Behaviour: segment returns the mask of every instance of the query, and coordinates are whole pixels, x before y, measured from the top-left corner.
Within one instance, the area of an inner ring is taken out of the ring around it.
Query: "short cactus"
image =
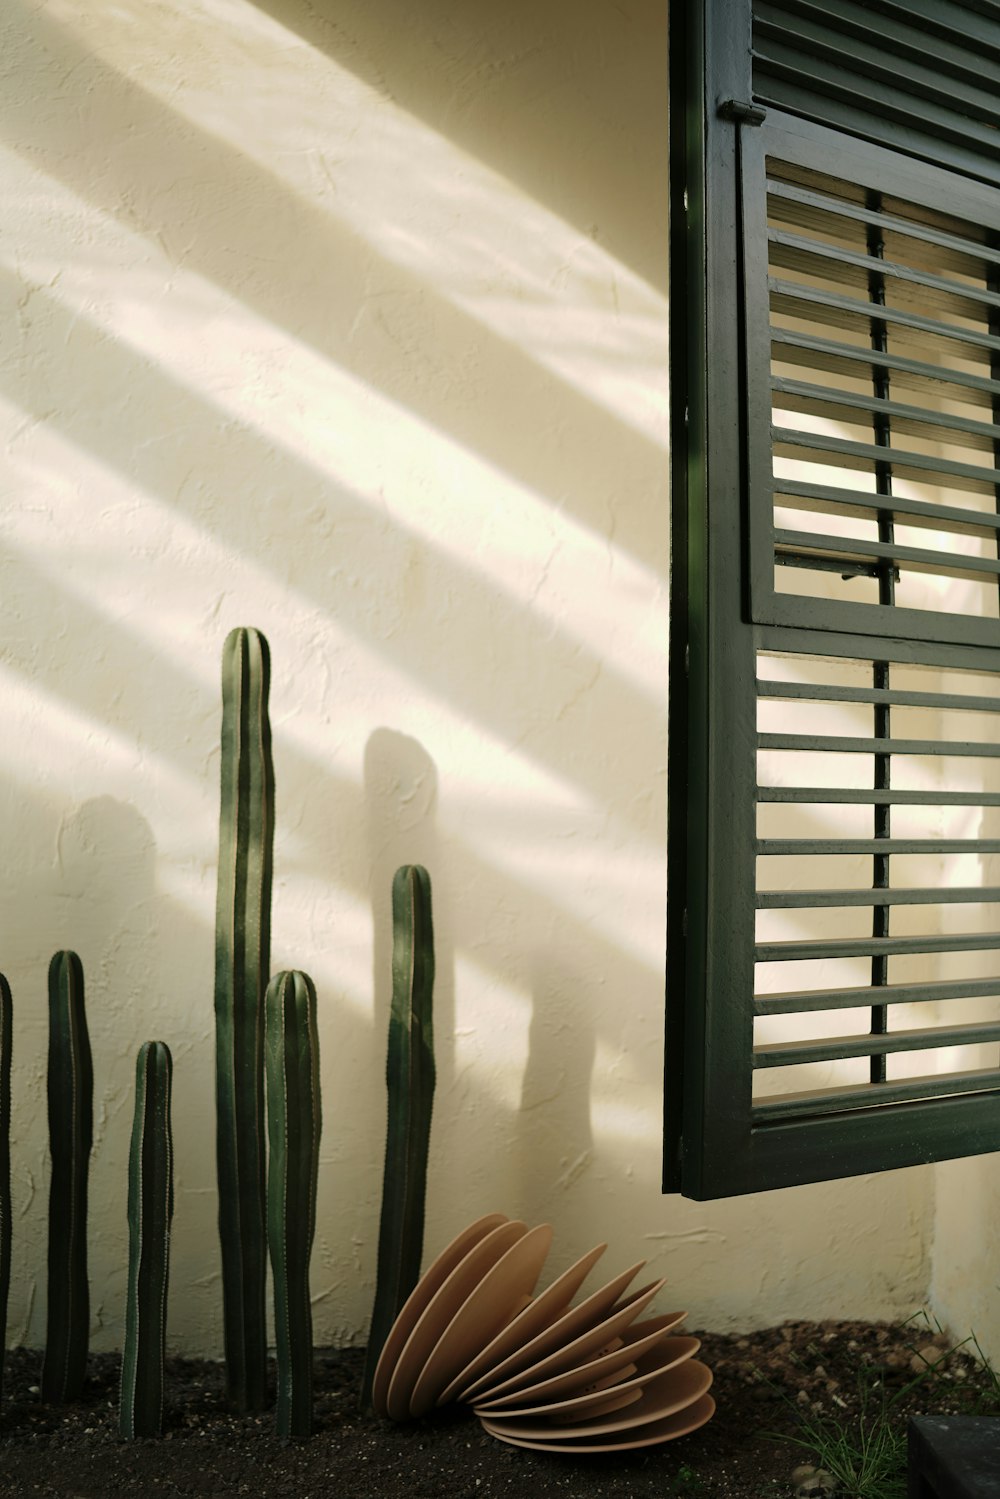
[[[84,1383],[89,1339],[89,1293],[87,1269],[87,1211],[89,1156],[92,1146],[93,1070],[84,1003],[84,975],[79,957],[73,952],[61,951],[51,959],[48,978],[49,992],[48,1112],[51,1161],[49,1212],[47,1332],[41,1383],[42,1399],[57,1404],[79,1397]]]
[[[10,1146],[12,1019],[12,1000],[10,987],[5,977],[0,973],[0,1388],[2,1382],[6,1343],[6,1330],[10,1275],[12,1229],[12,1211],[10,1181]]]
[[[362,1405],[370,1408],[372,1384],[379,1354],[395,1319],[419,1277],[423,1243],[425,1188],[435,1073],[432,1018],[434,956],[430,877],[421,865],[407,865],[395,872],[392,893],[393,928],[392,995],[387,1058],[388,1120],[379,1239],[377,1282],[362,1389]]]
[[[274,790],[268,705],[270,671],[268,642],[256,629],[235,629],[228,635],[223,650],[220,844],[217,899],[215,997],[216,1033],[217,1153],[225,1347],[229,1396],[241,1411],[263,1409],[267,1399],[265,1296],[266,1263],[263,1068],[263,1000],[269,972]]]
[[[277,1365],[276,1430],[280,1437],[308,1437],[312,1427],[312,1325],[309,1286],[309,1263],[314,1234],[321,1116],[315,987],[307,974],[282,971],[271,980],[265,995],[265,1046],[268,1137],[268,1235],[273,1279]]]
[[[160,1435],[162,1424],[170,1229],[173,1211],[173,1171],[171,1117],[172,1060],[167,1044],[153,1040],[142,1045],[137,1055],[134,1117],[130,1151],[128,1189],[129,1269],[118,1427],[123,1438],[132,1439]]]

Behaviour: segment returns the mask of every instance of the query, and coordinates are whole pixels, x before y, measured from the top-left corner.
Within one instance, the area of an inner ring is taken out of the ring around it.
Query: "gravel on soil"
[[[903,1424],[909,1414],[995,1413],[997,1384],[970,1354],[920,1319],[902,1326],[848,1322],[793,1322],[743,1336],[702,1334],[699,1358],[713,1369],[717,1414],[704,1428],[674,1442],[630,1454],[576,1458],[529,1452],[489,1437],[470,1412],[453,1406],[424,1421],[397,1426],[361,1414],[357,1405],[364,1350],[316,1351],[315,1435],[306,1442],[281,1442],[274,1436],[272,1414],[239,1417],[226,1410],[222,1365],[212,1361],[168,1359],[165,1434],[158,1440],[123,1442],[117,1432],[118,1354],[92,1355],[83,1401],[60,1409],[44,1406],[39,1399],[40,1353],[16,1348],[7,1354],[0,1420],[0,1496],[33,1499],[116,1499],[120,1496],[261,1496],[266,1499],[543,1499],[664,1499],[675,1494],[710,1499],[792,1499],[794,1470],[811,1458],[785,1438],[800,1432],[803,1418],[840,1415],[847,1424],[857,1418],[862,1388],[895,1397],[895,1417]]]

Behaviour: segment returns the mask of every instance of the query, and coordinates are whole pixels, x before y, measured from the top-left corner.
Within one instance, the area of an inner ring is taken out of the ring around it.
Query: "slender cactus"
[[[393,926],[392,995],[387,1057],[388,1121],[379,1240],[377,1282],[362,1390],[362,1405],[370,1408],[375,1366],[389,1331],[419,1275],[422,1252],[427,1162],[435,1077],[432,1018],[434,958],[430,878],[423,866],[407,865],[395,872],[392,893]]]
[[[216,1025],[217,1159],[228,1397],[243,1411],[264,1409],[267,1398],[265,1295],[266,1260],[263,1065],[263,1000],[269,972],[274,789],[268,704],[270,670],[268,642],[256,629],[233,629],[223,650],[220,844],[216,929],[215,1015]]]
[[[269,1158],[267,1226],[273,1279],[277,1368],[276,1431],[280,1437],[307,1437],[311,1434],[313,1406],[312,1370],[313,1358],[309,1263],[314,1234],[321,1116],[315,988],[310,978],[302,972],[281,972],[272,979],[266,992],[265,1045]]]
[[[10,1181],[10,1150],[9,1146],[11,1102],[10,1082],[12,1041],[12,999],[9,985],[5,977],[0,973],[0,1389],[2,1382],[6,1345],[6,1331],[10,1273],[12,1226],[12,1211]]]
[[[126,1439],[156,1436],[162,1432],[163,1397],[170,1229],[173,1211],[173,1161],[171,1119],[172,1060],[167,1044],[152,1040],[143,1044],[137,1053],[135,1102],[128,1175],[129,1271],[119,1410],[119,1434]]]
[[[92,1145],[93,1070],[84,1003],[84,975],[79,957],[71,951],[56,952],[49,966],[49,996],[48,1109],[51,1163],[49,1213],[47,1333],[41,1384],[42,1399],[57,1404],[79,1397],[85,1377],[89,1335],[89,1293],[87,1269],[87,1204],[89,1157]]]

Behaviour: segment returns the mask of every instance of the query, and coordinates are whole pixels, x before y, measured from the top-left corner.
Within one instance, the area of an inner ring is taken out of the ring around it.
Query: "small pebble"
[[[793,1471],[792,1478],[795,1488],[796,1499],[818,1499],[835,1494],[837,1488],[836,1481],[831,1474],[820,1468],[805,1465]]]

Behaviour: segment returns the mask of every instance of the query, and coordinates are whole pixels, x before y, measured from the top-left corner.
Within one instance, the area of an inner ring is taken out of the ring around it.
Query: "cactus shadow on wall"
[[[44,1110],[47,1028],[45,996],[47,955],[62,947],[78,950],[83,963],[94,1070],[94,1146],[90,1174],[89,1257],[91,1264],[91,1336],[95,1347],[120,1347],[125,1305],[128,1240],[122,1185],[126,1170],[134,1080],[134,1053],[151,1034],[175,1042],[176,995],[192,953],[203,949],[205,972],[211,974],[211,932],[157,885],[157,852],[150,823],[130,804],[108,795],[88,799],[61,816],[37,794],[18,787],[13,793],[17,842],[24,838],[34,854],[24,879],[5,892],[5,966],[13,989],[16,1072],[13,1080],[12,1127],[15,1139],[27,1137],[26,1118]],[[177,1046],[184,1059],[177,1124],[180,1194],[185,1198],[179,1218],[178,1277],[206,1325],[214,1319],[213,1292],[197,1285],[189,1264],[201,1264],[206,1233],[214,1238],[214,1217],[192,1165],[204,1159],[205,1131],[213,1128],[212,1050],[187,1038]],[[44,1149],[26,1156],[15,1148],[12,1165],[15,1230],[8,1340],[38,1347],[45,1340],[45,1274],[23,1260],[31,1242],[45,1243],[49,1169]]]
[[[591,1114],[596,1041],[590,1006],[574,1005],[573,994],[587,993],[593,986],[571,970],[564,957],[564,944],[560,944],[558,960],[550,960],[543,950],[537,950],[531,965],[532,1012],[528,1040],[528,1056],[522,1079],[516,1141],[519,1211],[531,1222],[573,1219],[561,1199],[592,1163],[593,1137]]]

